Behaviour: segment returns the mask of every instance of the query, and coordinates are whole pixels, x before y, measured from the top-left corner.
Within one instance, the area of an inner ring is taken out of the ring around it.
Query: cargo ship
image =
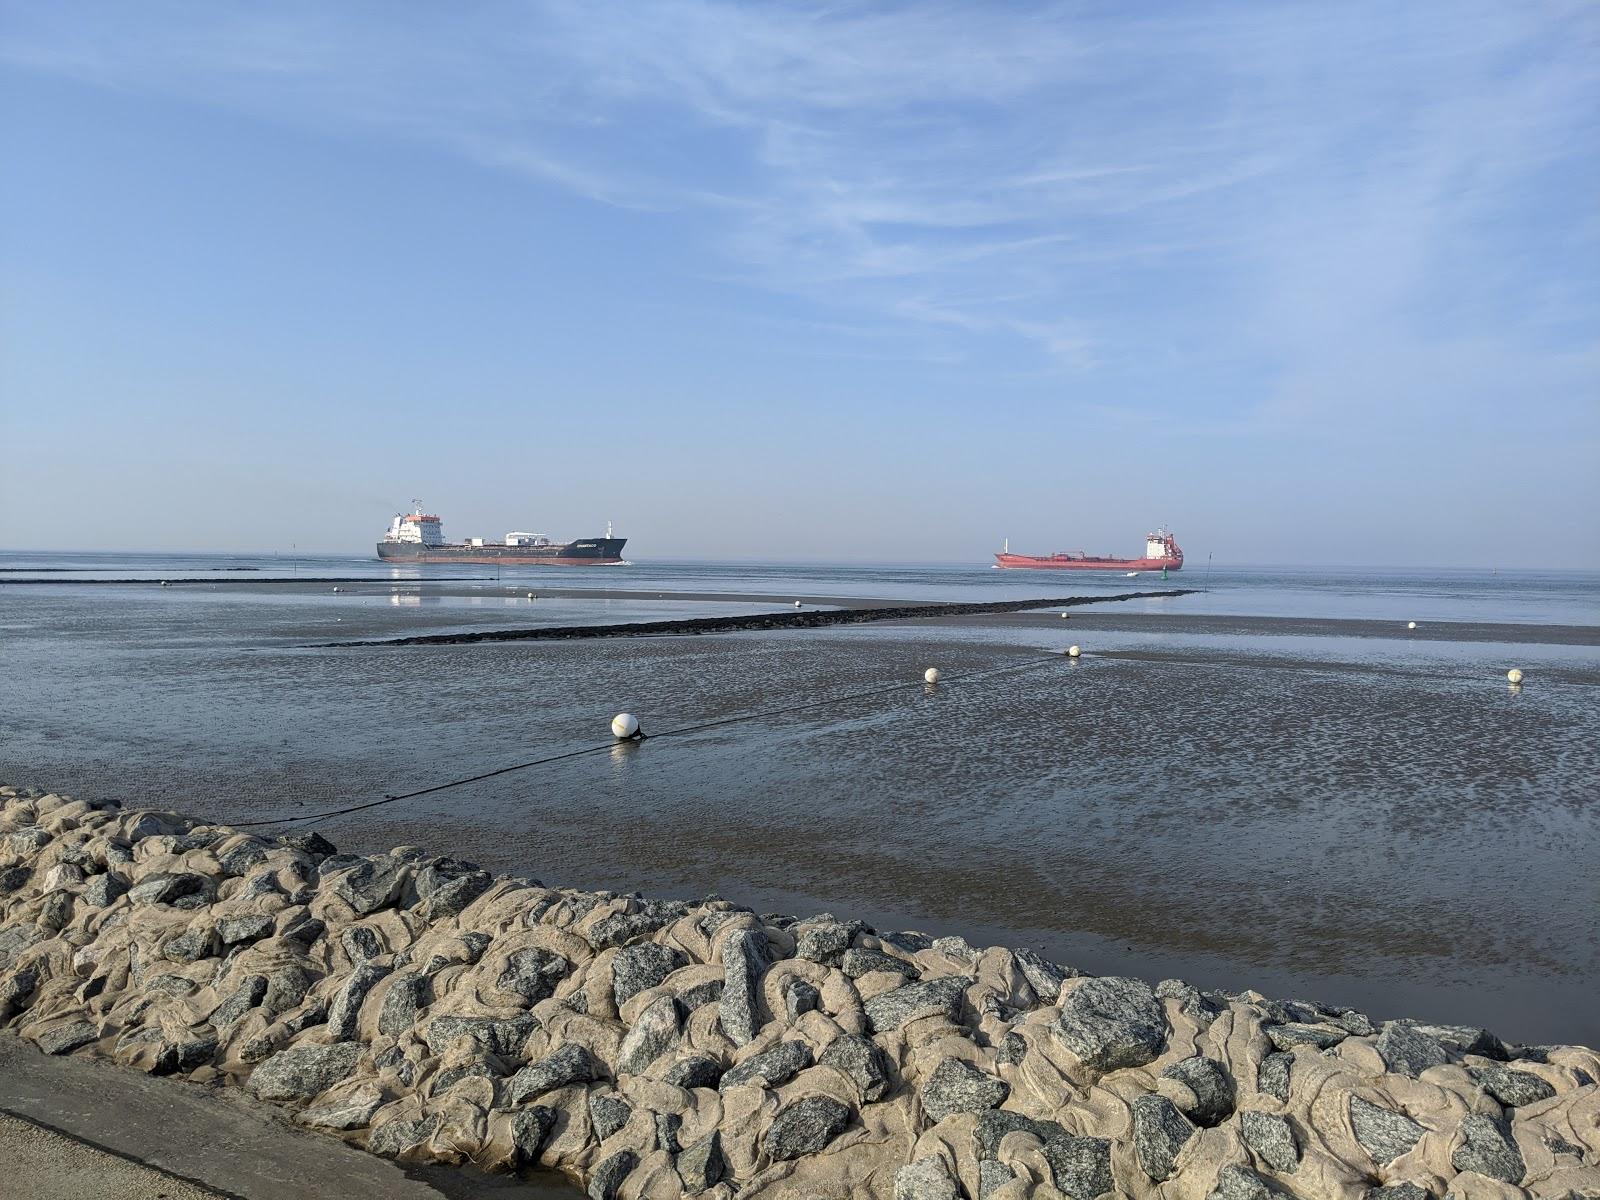
[[[1003,568],[1064,569],[1071,570],[1115,570],[1134,571],[1153,570],[1176,571],[1182,568],[1184,556],[1170,532],[1163,528],[1147,535],[1145,556],[1140,558],[1118,558],[1106,556],[1090,556],[1080,550],[1075,552],[1059,551],[1047,556],[1036,556],[1010,553],[1008,539],[1002,551],[996,554],[996,567]]]
[[[608,521],[606,535],[563,543],[554,542],[542,535],[516,531],[506,533],[502,542],[475,537],[454,544],[445,541],[440,516],[423,513],[420,502],[414,502],[415,511],[396,515],[376,549],[379,559],[389,562],[574,566],[616,565],[624,563],[621,553],[627,539],[614,537]]]

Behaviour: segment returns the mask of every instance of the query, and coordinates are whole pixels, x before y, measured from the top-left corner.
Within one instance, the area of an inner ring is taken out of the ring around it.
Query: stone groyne
[[[1484,1029],[1373,1021],[1351,1009],[1116,978],[1088,978],[1027,951],[872,930],[853,920],[758,915],[716,897],[692,904],[552,888],[404,847],[372,858],[339,853],[316,833],[270,838],[153,813],[0,787],[0,1022],[52,1054],[99,1054],[150,1072],[236,1085],[294,1110],[295,1119],[387,1156],[512,1170],[535,1161],[565,1171],[596,1197],[881,1197],[887,1200],[1092,1200],[1099,1195],[1177,1200],[1268,1200],[1272,1195],[1400,1200],[1600,1196],[1600,1054],[1583,1047],[1510,1047]]]
[[[1003,601],[966,602],[817,609],[805,611],[688,618],[600,625],[556,625],[514,629],[471,630],[452,633],[317,643],[316,648],[391,646],[453,645],[492,642],[693,635],[743,631],[777,631],[879,622],[1013,613],[1039,609],[1178,597],[1195,593],[1193,588],[1086,596]]]

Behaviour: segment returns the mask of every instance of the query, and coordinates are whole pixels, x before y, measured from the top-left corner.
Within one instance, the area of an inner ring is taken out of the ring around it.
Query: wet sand
[[[77,607],[55,620],[49,639],[14,644],[0,778],[87,795],[135,796],[228,820],[278,819],[366,800],[601,741],[616,710],[639,712],[648,731],[779,709],[762,720],[552,766],[327,823],[329,835],[359,851],[408,842],[449,847],[486,865],[598,889],[624,882],[659,895],[697,897],[712,889],[766,911],[847,911],[882,925],[1032,943],[1081,968],[1230,986],[1245,977],[1276,993],[1361,1005],[1376,1014],[1487,1021],[1516,1039],[1600,1041],[1592,1000],[1600,963],[1591,914],[1568,898],[1598,894],[1600,821],[1586,793],[1600,766],[1593,627],[1427,624],[1413,633],[1394,623],[1184,615],[1082,607],[1064,621],[1051,612],[717,637],[324,651],[293,648],[334,628],[375,637],[414,627],[414,612],[297,592],[292,605],[240,611],[206,602],[157,606]],[[526,621],[526,606],[494,599],[483,607],[424,611],[423,619],[472,629]],[[898,681],[895,695],[785,716],[783,707]],[[1049,666],[966,686],[960,675],[1049,660]],[[1505,688],[1506,654],[1533,671],[1520,695]],[[931,694],[918,682],[929,664],[948,680]],[[1088,652],[1075,667],[1059,656],[1075,640]]]

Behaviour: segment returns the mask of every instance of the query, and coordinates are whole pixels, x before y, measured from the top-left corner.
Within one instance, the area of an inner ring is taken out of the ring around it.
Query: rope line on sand
[[[1040,659],[951,678],[941,678],[937,685],[930,685],[920,680],[898,682],[871,689],[832,696],[809,702],[716,719],[645,735],[645,740],[689,735],[727,726],[826,707],[901,691],[912,687],[949,686],[975,682],[1001,675],[1039,669],[1056,662],[1071,660],[1057,653]],[[227,822],[230,827],[244,828],[301,823],[308,825],[333,817],[346,815],[447,790],[522,770],[612,750],[626,742],[614,740],[507,766],[400,794],[385,794],[381,799],[315,813],[260,820]]]

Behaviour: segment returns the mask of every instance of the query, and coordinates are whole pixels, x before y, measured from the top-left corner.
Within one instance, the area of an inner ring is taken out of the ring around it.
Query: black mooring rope
[[[607,742],[504,767],[401,794],[386,794],[380,799],[332,810],[270,819],[225,823],[236,829],[296,823],[312,824],[328,818],[349,814],[462,786],[517,771],[614,749],[620,742]],[[819,708],[896,692],[914,686],[927,686],[909,681],[901,681],[886,686],[828,697],[815,701],[717,719],[646,735],[650,739],[688,735],[730,725]],[[1063,659],[1061,654],[1036,660],[939,681],[940,685],[970,683],[1004,674],[1037,669]]]

